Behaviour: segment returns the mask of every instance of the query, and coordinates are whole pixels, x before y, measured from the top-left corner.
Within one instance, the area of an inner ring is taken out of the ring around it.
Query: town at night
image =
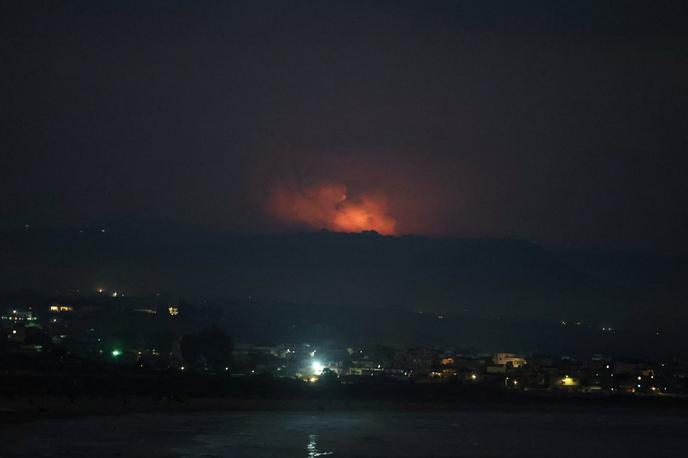
[[[415,393],[414,385],[429,385],[418,389],[418,394],[452,395],[465,401],[474,393],[493,393],[500,398],[526,399],[529,392],[535,399],[604,399],[622,402],[637,398],[669,398],[679,402],[688,396],[688,367],[678,355],[654,359],[607,353],[550,354],[530,351],[491,351],[469,346],[441,347],[440,340],[429,337],[425,345],[403,347],[391,345],[384,320],[407,321],[405,331],[412,335],[415,326],[429,327],[441,335],[459,327],[457,321],[467,318],[417,312],[415,317],[385,309],[373,314],[360,309],[354,314],[340,313],[335,321],[298,304],[269,304],[250,299],[227,306],[164,301],[162,294],[151,297],[128,297],[125,293],[99,288],[95,293],[66,296],[41,304],[46,297],[24,298],[34,304],[5,307],[2,317],[4,378],[9,387],[6,395],[32,396],[35,402],[47,395],[63,396],[71,404],[84,397],[109,396],[125,400],[132,391],[156,400],[179,401],[208,397],[205,385],[212,386],[223,397],[235,395],[238,386],[268,397],[285,398],[314,395],[308,384],[328,387],[335,398],[348,395],[366,396],[366,386],[379,396],[379,386],[392,390],[387,394]],[[582,322],[561,322],[550,325],[547,331],[560,333],[559,340],[594,340],[604,349],[624,330]],[[241,324],[261,333],[272,327],[275,342],[254,334],[252,340],[236,341],[228,334],[227,327],[248,336],[235,328],[238,310],[247,305],[257,310],[253,317],[244,317]],[[363,321],[382,317],[382,323],[369,329],[370,334],[345,337],[335,327],[355,325],[341,320]],[[650,336],[633,335],[651,345],[660,340],[659,331]],[[107,380],[111,376],[125,384],[121,388]],[[436,384],[447,384],[434,391]]]

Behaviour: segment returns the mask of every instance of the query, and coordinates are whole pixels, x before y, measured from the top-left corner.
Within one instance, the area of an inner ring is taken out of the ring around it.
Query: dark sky
[[[650,247],[679,253],[688,251],[687,165],[688,125],[688,14],[685,2],[550,1],[536,2],[174,2],[0,2],[0,228],[98,226],[118,223],[192,225],[219,231],[257,232],[311,229],[345,210],[381,212],[390,233],[524,238],[569,245]],[[287,193],[281,205],[298,202],[305,214],[286,215],[272,206],[278,193]],[[345,204],[337,200],[340,190],[348,196]],[[330,223],[327,228],[354,227]]]

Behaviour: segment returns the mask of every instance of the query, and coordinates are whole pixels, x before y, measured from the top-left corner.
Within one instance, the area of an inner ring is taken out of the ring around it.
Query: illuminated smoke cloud
[[[268,209],[271,214],[284,222],[298,224],[302,224],[314,229],[325,229],[341,232],[358,232],[372,230],[385,235],[395,234],[396,220],[388,213],[386,201],[383,197],[365,194],[354,200],[349,198],[346,186],[338,184],[326,184],[305,188],[280,188],[273,193],[268,204]]]

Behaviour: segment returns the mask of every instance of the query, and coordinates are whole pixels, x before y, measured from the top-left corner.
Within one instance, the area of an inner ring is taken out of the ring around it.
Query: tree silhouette
[[[230,366],[232,361],[232,340],[224,331],[216,327],[212,327],[200,331],[198,334],[188,334],[183,336],[180,343],[182,356],[186,365],[193,368],[217,370],[222,370],[226,367]]]

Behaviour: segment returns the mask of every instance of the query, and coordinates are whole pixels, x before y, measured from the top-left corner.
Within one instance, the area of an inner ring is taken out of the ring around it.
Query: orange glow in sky
[[[283,187],[273,192],[268,205],[269,212],[283,222],[299,224],[303,224],[314,229],[326,229],[339,232],[358,232],[372,230],[384,235],[392,235],[396,233],[396,220],[388,213],[386,200],[383,196],[363,194],[354,200],[347,195],[347,187],[340,184],[323,184],[306,188],[293,188]]]

